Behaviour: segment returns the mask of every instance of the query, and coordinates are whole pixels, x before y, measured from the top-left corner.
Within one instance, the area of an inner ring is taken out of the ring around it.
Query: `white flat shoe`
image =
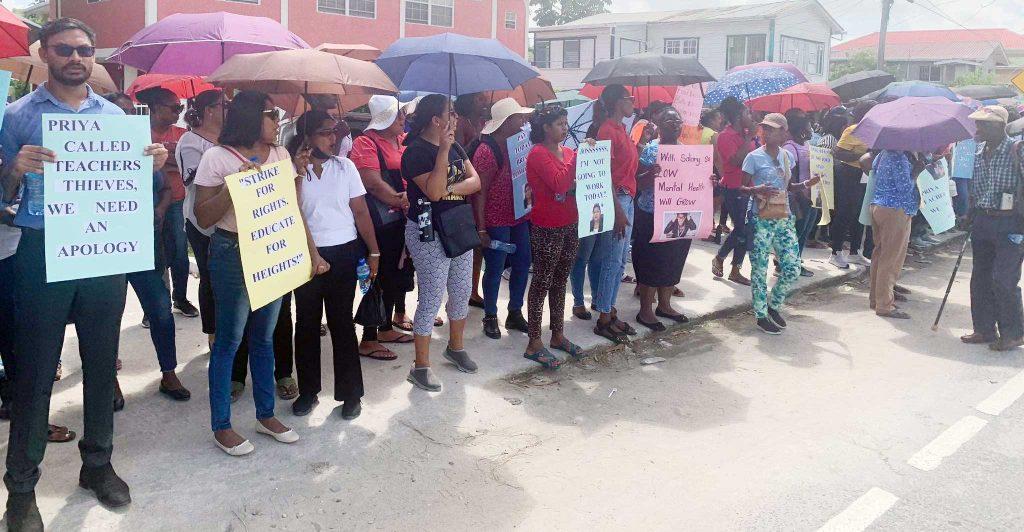
[[[295,431],[290,429],[282,433],[276,433],[266,427],[257,420],[255,428],[256,432],[262,434],[269,436],[282,443],[293,443],[299,440],[299,436]]]
[[[215,437],[214,441],[216,446],[222,450],[222,451],[231,456],[238,457],[246,455],[254,451],[254,445],[249,440],[245,440],[241,443],[233,447],[228,447],[221,444]]]

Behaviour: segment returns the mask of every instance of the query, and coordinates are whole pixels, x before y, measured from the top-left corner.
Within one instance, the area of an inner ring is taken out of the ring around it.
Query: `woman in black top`
[[[405,141],[407,147],[402,157],[402,173],[408,185],[409,212],[406,227],[406,243],[417,271],[418,303],[414,321],[415,363],[407,380],[416,386],[429,391],[439,391],[441,387],[431,372],[429,360],[429,343],[436,316],[446,291],[448,295],[447,311],[450,324],[450,337],[444,356],[462,371],[473,374],[477,368],[464,349],[463,336],[471,290],[472,266],[472,251],[451,258],[447,256],[441,242],[441,235],[435,232],[441,214],[467,204],[467,196],[480,191],[480,180],[463,148],[455,142],[456,117],[446,95],[429,95],[421,100],[411,120],[411,130]]]

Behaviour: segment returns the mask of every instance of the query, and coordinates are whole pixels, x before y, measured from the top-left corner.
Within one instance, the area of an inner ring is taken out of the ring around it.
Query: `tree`
[[[534,19],[538,26],[548,26],[567,23],[596,14],[607,13],[612,0],[531,0],[530,4],[535,8]]]
[[[875,70],[877,66],[876,50],[861,50],[849,56],[845,62],[833,62],[830,74],[830,81],[845,75],[867,70]],[[895,75],[897,70],[893,65],[886,64],[884,70]]]
[[[998,83],[994,73],[990,72],[975,71],[969,73],[958,75],[951,86],[957,87],[971,85],[993,85]]]

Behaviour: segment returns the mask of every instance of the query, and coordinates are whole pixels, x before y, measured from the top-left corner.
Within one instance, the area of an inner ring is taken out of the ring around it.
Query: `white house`
[[[810,81],[827,81],[831,40],[845,31],[817,0],[790,0],[748,5],[652,12],[599,14],[562,25],[530,28],[533,39],[533,63],[557,89],[578,88],[587,72],[599,61],[645,51],[695,56],[716,78],[732,67],[766,60],[792,63],[805,73]]]

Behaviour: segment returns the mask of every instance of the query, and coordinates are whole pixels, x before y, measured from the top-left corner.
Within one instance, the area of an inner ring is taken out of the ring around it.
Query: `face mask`
[[[337,155],[344,158],[348,157],[349,153],[352,150],[353,144],[352,134],[349,134],[341,140],[338,144],[338,151]]]

